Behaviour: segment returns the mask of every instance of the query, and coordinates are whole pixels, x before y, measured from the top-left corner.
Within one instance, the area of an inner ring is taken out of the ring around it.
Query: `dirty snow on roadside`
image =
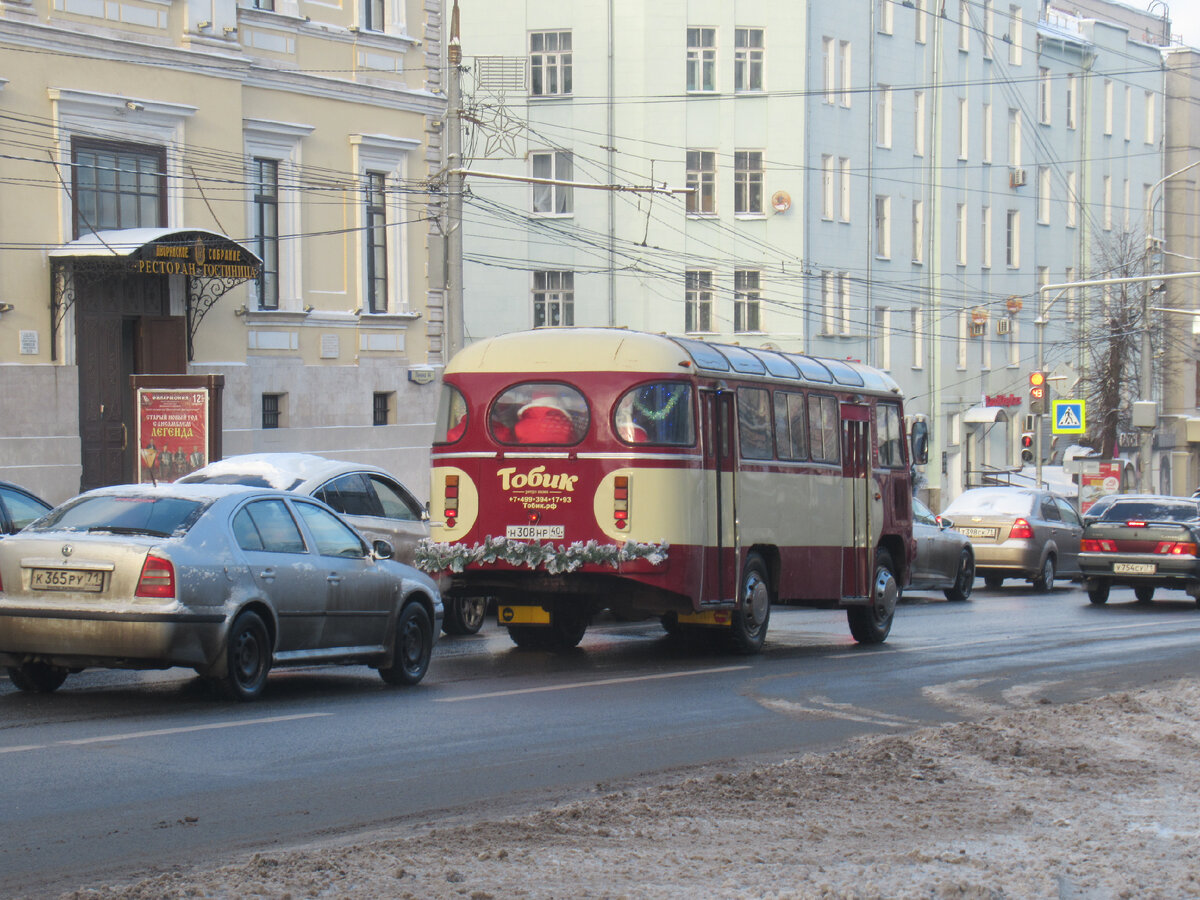
[[[1030,694],[1016,710],[904,734],[861,738],[835,752],[807,755],[776,764],[711,767],[618,788],[602,785],[593,795],[513,815],[424,827],[410,825],[338,842],[249,856],[203,868],[170,869],[128,885],[92,885],[62,896],[74,900],[108,898],[364,898],[729,898],[1200,898],[1200,682],[1189,680],[1060,706]]]

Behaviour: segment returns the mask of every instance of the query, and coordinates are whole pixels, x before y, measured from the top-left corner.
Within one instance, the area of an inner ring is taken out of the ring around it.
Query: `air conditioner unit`
[[[1009,334],[1011,331],[1012,321],[1007,317],[1001,317],[997,319],[997,334],[1002,335]]]
[[[986,322],[981,322],[977,323],[973,322],[970,325],[970,332],[972,337],[980,337],[986,334]]]
[[[1026,182],[1025,170],[1022,168],[1012,168],[1010,171],[1010,187],[1014,188],[1024,186]]]

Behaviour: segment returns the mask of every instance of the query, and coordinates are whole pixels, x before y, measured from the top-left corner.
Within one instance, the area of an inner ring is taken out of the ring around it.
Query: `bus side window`
[[[879,466],[887,468],[898,468],[903,466],[903,455],[902,450],[903,434],[898,405],[880,402],[876,409],[876,431]]]
[[[840,425],[838,402],[835,397],[816,395],[809,395],[809,429],[812,457],[814,461],[836,463],[840,461],[840,443],[839,439]]]
[[[774,457],[770,414],[770,395],[766,389],[752,388],[737,388],[739,440],[741,456],[748,459],[770,459]]]
[[[804,404],[804,395],[796,392],[776,391],[774,395],[775,427],[776,445],[779,458],[789,460],[802,460],[808,458],[808,445]]]
[[[614,431],[622,441],[635,444],[646,443],[680,445],[692,445],[695,440],[694,416],[689,385],[681,382],[662,382],[641,385],[625,393],[614,407],[613,418]]]

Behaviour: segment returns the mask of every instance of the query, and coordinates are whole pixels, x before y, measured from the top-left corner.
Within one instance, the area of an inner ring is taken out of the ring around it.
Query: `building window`
[[[823,102],[828,105],[833,105],[835,100],[836,65],[835,54],[835,38],[824,36],[822,40],[822,80]]]
[[[923,227],[924,211],[922,200],[913,200],[912,205],[912,262],[919,264],[923,263],[924,239],[924,231]]]
[[[838,50],[839,54],[838,69],[840,82],[838,86],[840,94],[840,103],[843,108],[850,108],[852,97],[852,67],[851,42],[843,40],[839,42]]]
[[[1122,194],[1123,204],[1123,228],[1125,232],[1129,232],[1131,227],[1130,187],[1130,180],[1127,178],[1123,180],[1123,190]]]
[[[1073,171],[1068,171],[1066,175],[1066,226],[1072,228],[1076,227],[1077,222],[1078,204],[1076,178],[1076,173]]]
[[[877,30],[881,33],[891,35],[893,32],[894,23],[893,18],[893,0],[877,0]]]
[[[687,56],[686,60],[687,80],[687,90],[695,92],[711,92],[716,90],[715,76],[716,64],[715,28],[687,28]]]
[[[760,28],[735,28],[734,73],[735,91],[744,92],[763,91],[764,54],[764,30]]]
[[[956,318],[957,333],[956,348],[956,369],[963,372],[967,367],[967,353],[969,330],[969,312],[965,309],[959,309]]]
[[[572,33],[568,31],[554,32],[534,32],[530,34],[530,74],[531,92],[533,96],[562,96],[572,94]]]
[[[840,206],[839,215],[841,223],[849,223],[851,216],[851,167],[849,158],[839,158],[840,182],[839,186]]]
[[[1022,135],[1020,110],[1015,108],[1009,108],[1009,164],[1013,167],[1021,167]]]
[[[533,183],[532,188],[532,209],[534,213],[549,215],[569,215],[573,213],[573,190],[570,185]],[[530,157],[532,178],[568,182],[573,180],[573,158],[571,153],[560,151],[533,152]]]
[[[913,122],[914,156],[923,158],[925,151],[925,91],[915,91],[913,97]]]
[[[1150,145],[1154,144],[1156,135],[1155,109],[1156,105],[1154,92],[1147,91],[1145,94],[1145,134],[1144,143]]]
[[[1102,179],[1102,225],[1104,230],[1109,231],[1112,229],[1113,216],[1112,213],[1112,177],[1106,174]]]
[[[835,333],[835,315],[834,274],[829,271],[822,271],[821,278],[822,334],[829,335]]]
[[[956,232],[956,264],[964,267],[967,263],[967,203],[957,203],[956,208],[955,228]]]
[[[761,332],[760,313],[761,292],[760,287],[760,272],[753,270],[735,270],[734,325],[734,332]]]
[[[685,315],[685,332],[712,332],[712,272],[703,270],[688,270],[686,274]]]
[[[919,44],[925,44],[927,40],[928,6],[929,0],[916,0],[915,11],[915,42]]]
[[[890,148],[892,139],[892,101],[891,86],[880,83],[877,87],[876,108],[877,117],[876,126],[876,145],[883,148]]]
[[[547,326],[574,326],[573,304],[573,271],[534,271],[533,298],[533,323],[535,328]]]
[[[261,400],[262,429],[274,429],[282,427],[284,399],[285,395],[273,393],[262,393]]]
[[[1039,85],[1038,104],[1039,124],[1051,125],[1051,74],[1048,67],[1039,67]]]
[[[165,150],[156,148],[72,139],[73,223],[74,236],[78,237],[96,231],[146,227],[166,227]]]
[[[1076,128],[1078,105],[1078,89],[1077,76],[1072,73],[1066,76],[1066,102],[1065,107],[1066,127],[1072,130]]]
[[[835,193],[835,178],[834,159],[833,155],[822,154],[822,219],[832,221],[834,217]]]
[[[1038,224],[1050,225],[1051,185],[1051,169],[1047,166],[1039,166],[1037,178],[1037,192],[1036,203]]]
[[[763,215],[763,172],[761,151],[735,151],[734,194],[734,213],[744,215]]]
[[[275,11],[275,5],[274,0],[254,0],[253,7],[255,9],[267,11]]]
[[[380,32],[385,31],[385,0],[364,0],[363,30]]]
[[[1009,44],[1009,64],[1016,66],[1022,65],[1023,38],[1023,11],[1020,5],[1010,3],[1010,21],[1009,30],[1006,36]]]
[[[969,52],[971,27],[970,16],[970,4],[971,0],[959,0],[959,35],[958,48],[962,51]]]
[[[1078,288],[1067,288],[1064,298],[1064,318],[1068,321],[1074,321],[1076,314],[1076,302],[1078,294]],[[1076,273],[1074,267],[1068,267],[1065,271],[1065,276],[1064,281],[1069,284],[1076,280]]]
[[[1019,368],[1021,360],[1020,321],[1014,317],[1010,330],[1009,337],[1009,353],[1008,366],[1012,368]]]
[[[917,369],[923,368],[924,362],[924,322],[923,309],[919,307],[912,307],[911,313],[912,357],[912,368]]]
[[[371,313],[384,313],[388,311],[388,267],[385,174],[378,172],[366,172],[366,203],[365,207],[367,276],[366,282],[367,294],[367,310]]]
[[[1113,82],[1109,79],[1105,79],[1103,83],[1103,133],[1107,136],[1111,136],[1113,132]]]
[[[262,261],[262,270],[257,282],[258,309],[279,309],[279,251],[278,160],[255,158],[253,162],[254,250]]]
[[[983,206],[981,210],[981,268],[988,269],[992,264],[992,211],[990,206]]]
[[[1006,222],[1006,265],[1010,268],[1020,268],[1020,214],[1018,210],[1008,210]]]
[[[968,100],[965,98],[958,98],[959,125],[958,146],[958,158],[964,161],[968,159],[969,137],[969,113]]]
[[[686,201],[686,212],[690,215],[710,215],[715,213],[715,201],[716,155],[714,151],[688,150],[686,154],[686,187],[690,189]]]
[[[882,195],[875,195],[875,253],[878,258],[890,259],[890,197]]]
[[[840,272],[838,276],[838,300],[839,330],[842,335],[851,335],[851,312],[850,279],[848,272]]]
[[[993,160],[993,127],[992,104],[986,102],[982,107],[982,162],[986,164],[991,164]]]
[[[887,307],[878,307],[875,311],[875,330],[878,349],[876,357],[876,365],[887,372],[891,370],[891,342],[892,338],[891,319],[891,309]]]
[[[1128,143],[1131,139],[1133,117],[1132,112],[1132,87],[1129,85],[1125,85],[1124,90],[1124,140]]]
[[[992,42],[994,34],[995,23],[994,0],[983,0],[982,34],[983,44],[983,55],[985,59],[992,59]]]
[[[387,392],[375,392],[373,395],[373,426],[384,426],[391,423],[391,399],[394,394]]]

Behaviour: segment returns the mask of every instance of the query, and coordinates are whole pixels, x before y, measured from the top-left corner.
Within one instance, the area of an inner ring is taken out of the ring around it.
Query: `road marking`
[[[810,697],[811,706],[776,697],[755,697],[755,701],[768,710],[794,716],[831,718],[888,727],[910,727],[920,724],[920,720],[857,707],[851,704],[837,702],[825,697]]]
[[[745,670],[751,668],[748,664],[641,676],[613,678],[546,686],[476,694],[457,697],[437,698],[434,702],[456,702],[568,690],[600,686],[631,683]]]
[[[332,713],[317,712],[319,713],[298,714],[233,721],[211,723],[200,725],[107,735],[88,738],[63,740],[41,745],[23,745],[0,748],[0,753],[9,753],[48,749],[53,746],[76,746],[96,743],[113,742],[153,737],[265,724],[269,724],[313,718],[332,716]]]

